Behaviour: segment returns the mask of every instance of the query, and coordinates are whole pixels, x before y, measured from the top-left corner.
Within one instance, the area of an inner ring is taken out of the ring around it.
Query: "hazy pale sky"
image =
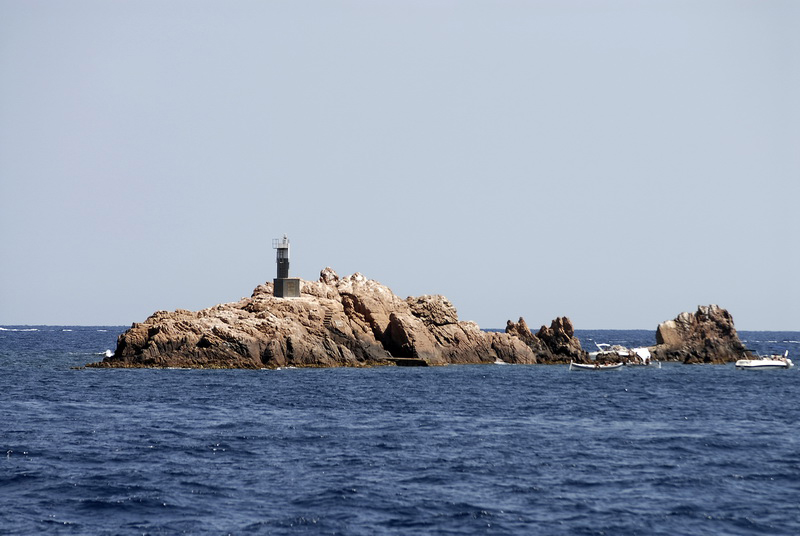
[[[358,271],[389,286],[399,296],[442,293],[456,305],[460,317],[490,329],[523,315],[532,327],[566,314],[578,328],[655,328],[658,323],[701,304],[716,303],[730,310],[739,330],[800,330],[800,58],[800,2],[795,0],[487,1],[299,1],[61,1],[0,0],[0,324],[130,324],[160,309],[199,309],[249,296],[255,286],[276,276],[271,239],[287,233],[292,243],[291,275],[314,280],[326,265],[343,275]]]

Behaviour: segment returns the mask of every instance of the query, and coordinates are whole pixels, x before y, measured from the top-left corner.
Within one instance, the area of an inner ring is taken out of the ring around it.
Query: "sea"
[[[484,365],[413,368],[226,370],[85,369],[83,365],[103,359],[125,327],[1,326],[0,331],[0,535],[58,534],[161,535],[189,534],[364,535],[800,535],[800,369],[740,372],[731,365],[664,364],[662,368],[624,368],[616,371],[576,372],[559,365]],[[739,335],[757,353],[788,353],[800,365],[800,332],[744,332]],[[632,346],[654,344],[654,331],[577,331],[585,349],[603,341]]]

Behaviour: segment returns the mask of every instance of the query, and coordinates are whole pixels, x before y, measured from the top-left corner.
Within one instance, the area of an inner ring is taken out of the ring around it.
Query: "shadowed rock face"
[[[521,316],[518,322],[507,321],[506,332],[521,341],[533,351],[539,363],[556,364],[554,363],[588,362],[588,353],[581,348],[581,343],[574,335],[574,329],[569,317],[560,317],[553,320],[550,327],[542,326],[534,336],[524,319]]]
[[[90,366],[107,367],[269,368],[291,366],[361,366],[391,364],[392,357],[410,357],[423,359],[430,364],[467,363],[490,363],[499,359],[511,363],[537,363],[536,354],[518,338],[508,334],[482,332],[476,323],[459,321],[455,307],[443,296],[424,296],[402,299],[394,295],[389,288],[358,273],[341,278],[329,267],[321,272],[319,281],[302,281],[300,298],[285,299],[272,296],[272,283],[257,286],[250,298],[197,311],[158,311],[141,323],[136,323],[118,338],[116,351],[112,356]]]
[[[695,363],[724,363],[738,360],[749,353],[741,342],[735,329],[732,317],[728,311],[716,305],[699,306],[695,313],[684,312],[674,319],[659,324],[656,333],[657,346],[650,350],[656,360],[678,360],[688,364]]]

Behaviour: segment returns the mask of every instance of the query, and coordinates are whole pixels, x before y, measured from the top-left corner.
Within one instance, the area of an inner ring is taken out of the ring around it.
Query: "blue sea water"
[[[135,370],[74,369],[112,350],[122,327],[4,327],[0,331],[0,534],[324,534],[365,535],[452,534],[701,535],[800,534],[800,367],[779,371],[737,371],[731,366],[688,366],[666,363],[662,369],[627,369],[611,372],[569,372],[566,366],[458,366],[427,368],[297,369],[271,371]],[[750,348],[764,353],[785,351],[800,362],[800,332],[739,332]],[[647,331],[578,331],[586,349],[596,343],[653,344],[654,333]]]

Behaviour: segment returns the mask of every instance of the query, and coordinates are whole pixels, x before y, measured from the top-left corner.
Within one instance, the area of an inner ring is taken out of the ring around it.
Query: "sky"
[[[443,293],[457,307],[460,318],[492,329],[523,316],[533,328],[568,315],[577,329],[649,329],[699,305],[716,303],[730,311],[739,330],[800,330],[800,209],[800,2],[793,0],[712,1],[500,0],[86,1],[0,0],[0,324],[123,325],[141,321],[157,310],[200,309],[241,298],[276,274],[272,239],[287,234],[291,242],[291,275],[314,281],[326,265],[343,275],[359,272],[390,287],[400,297]]]

